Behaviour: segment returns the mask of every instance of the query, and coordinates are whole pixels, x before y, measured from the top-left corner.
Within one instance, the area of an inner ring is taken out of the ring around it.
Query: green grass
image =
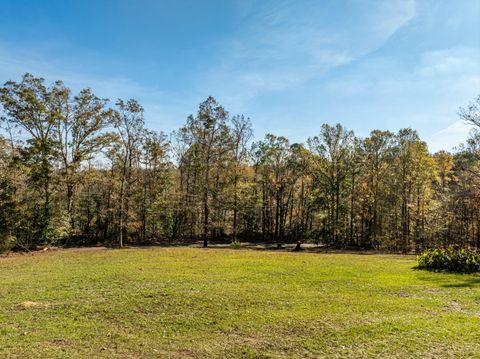
[[[0,358],[111,357],[143,358],[282,357],[352,357],[405,358],[480,357],[480,276],[433,273],[413,270],[415,260],[413,256],[345,254],[294,253],[271,251],[184,248],[147,248],[119,250],[94,249],[72,250],[0,258]]]

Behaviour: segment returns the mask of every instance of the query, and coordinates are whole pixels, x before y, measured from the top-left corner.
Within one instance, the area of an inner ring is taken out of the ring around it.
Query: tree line
[[[478,128],[454,153],[442,151],[431,154],[415,130],[405,128],[396,132],[373,130],[367,138],[358,137],[341,125],[321,125],[317,134],[303,143],[292,143],[285,137],[268,134],[263,139],[254,141],[251,121],[243,115],[231,115],[211,96],[201,103],[196,114],[189,116],[183,126],[169,135],[145,128],[144,109],[136,100],[117,100],[115,104],[94,94],[90,88],[75,94],[60,81],[48,84],[41,78],[26,73],[19,82],[7,81],[0,90],[1,115],[0,156],[0,248],[29,249],[44,245],[105,243],[114,245],[201,241],[205,247],[212,242],[244,240],[278,243],[311,241],[339,247],[371,248],[408,252],[439,245],[464,244],[480,247],[480,96],[458,115]]]

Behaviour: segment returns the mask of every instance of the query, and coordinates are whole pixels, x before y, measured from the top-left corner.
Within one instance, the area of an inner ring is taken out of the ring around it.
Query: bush
[[[472,273],[480,271],[480,251],[470,247],[463,248],[451,247],[445,248],[437,248],[424,251],[421,255],[417,256],[418,265],[417,269],[424,269],[436,271],[441,271],[463,273]]]
[[[231,246],[232,249],[240,249],[241,247],[241,242],[237,240],[233,240],[235,241],[232,241]]]
[[[16,239],[14,236],[7,234],[0,234],[0,253],[9,251],[10,250],[14,247],[16,243]]]
[[[41,241],[43,245],[50,246],[57,245],[64,239],[69,236],[71,231],[70,227],[70,223],[67,216],[63,214],[58,217],[53,219],[51,223],[43,230],[42,235]]]

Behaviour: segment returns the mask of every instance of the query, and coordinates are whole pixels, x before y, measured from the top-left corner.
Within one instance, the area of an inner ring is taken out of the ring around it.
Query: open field
[[[118,250],[98,249],[66,250],[21,256],[17,255],[0,259],[0,358],[101,357],[149,358],[260,357],[400,357],[442,358],[447,357],[480,357],[480,276],[430,273],[412,270],[416,260],[413,256],[344,254],[295,253],[271,251],[186,248],[146,248]]]

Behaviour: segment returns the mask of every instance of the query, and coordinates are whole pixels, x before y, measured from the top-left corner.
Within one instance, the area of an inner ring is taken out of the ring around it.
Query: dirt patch
[[[50,307],[54,305],[51,303],[42,302],[28,301],[24,301],[20,303],[16,305],[15,304],[15,309],[23,310],[32,309],[45,309]]]
[[[451,301],[448,305],[449,310],[456,312],[460,312],[462,311],[462,307],[461,304],[456,301]]]
[[[14,306],[18,309],[25,309],[41,307],[43,306],[42,303],[31,301],[24,301]]]
[[[186,358],[200,358],[201,356],[199,353],[190,349],[180,349],[177,351],[180,356]]]

